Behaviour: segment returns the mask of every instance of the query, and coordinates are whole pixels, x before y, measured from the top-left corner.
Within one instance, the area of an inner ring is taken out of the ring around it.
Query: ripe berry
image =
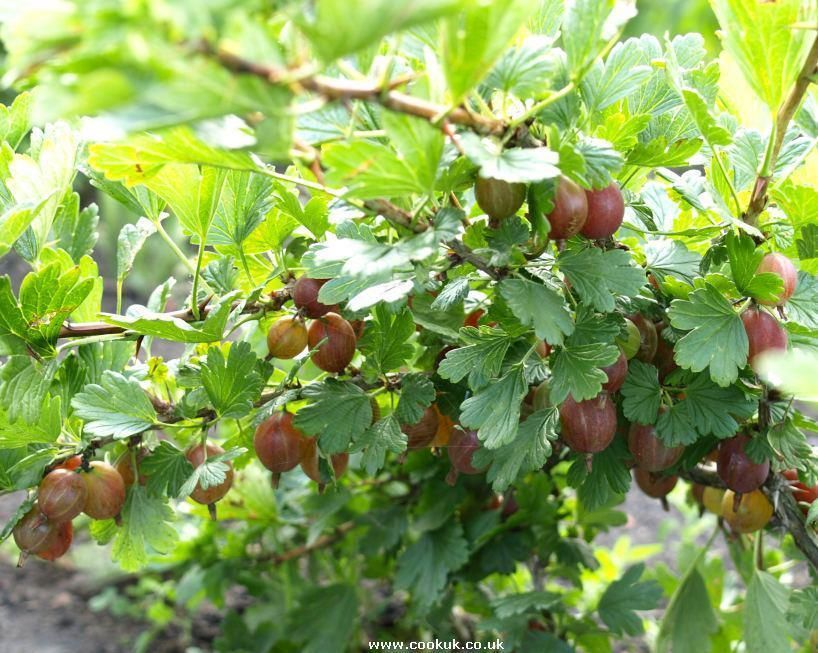
[[[764,494],[758,489],[743,495],[740,502],[736,506],[736,494],[729,489],[724,495],[722,502],[722,516],[735,533],[748,533],[760,530],[768,523],[774,512],[773,506]]]
[[[220,484],[204,488],[198,483],[190,496],[194,501],[203,505],[210,505],[216,503],[226,495],[232,486],[234,473],[232,463],[228,461],[224,463],[228,468],[224,479]],[[224,453],[224,449],[218,445],[208,442],[205,449],[201,444],[196,445],[186,451],[186,457],[191,464],[196,468],[202,465],[206,459],[215,457]]]
[[[276,320],[271,326],[267,335],[268,351],[272,357],[282,359],[292,359],[303,351],[307,345],[307,330],[303,322],[299,319],[287,316]]]
[[[305,435],[293,425],[293,415],[286,412],[278,412],[259,424],[254,435],[254,448],[259,459],[266,468],[275,473],[283,473],[293,469],[299,464],[301,441]]]
[[[546,342],[542,340],[537,342],[535,349],[536,353],[543,359],[547,358],[551,352],[551,346]]]
[[[56,536],[53,543],[48,547],[36,553],[39,558],[49,561],[54,561],[64,555],[69,549],[73,540],[73,527],[71,521],[56,524]]]
[[[58,536],[57,523],[49,520],[40,510],[36,503],[15,526],[12,533],[15,542],[20,550],[25,554],[36,553],[46,550],[53,546]]]
[[[658,345],[658,336],[655,325],[651,321],[641,314],[635,314],[628,317],[639,331],[640,337],[640,341],[639,348],[635,356],[639,360],[648,363],[652,363],[656,354]]]
[[[81,475],[87,485],[87,495],[84,507],[85,514],[94,519],[102,520],[115,518],[121,511],[125,501],[126,490],[123,478],[113,466],[103,461],[91,461],[89,472],[82,472]]]
[[[433,407],[438,417],[438,426],[434,438],[430,444],[431,447],[444,447],[448,445],[455,423],[451,418],[440,410],[436,404],[432,404]]]
[[[332,480],[331,478],[322,476],[317,447],[316,439],[314,438],[305,438],[301,440],[300,455],[300,463],[302,470],[309,478],[317,483],[322,484]],[[349,460],[349,454],[345,452],[330,455],[330,461],[334,474],[335,479],[340,478],[347,469]]]
[[[634,422],[629,429],[628,440],[628,446],[637,466],[649,472],[657,472],[665,470],[675,464],[682,456],[685,447],[666,447],[656,435],[655,428],[650,425],[642,425]]]
[[[549,238],[553,240],[567,239],[579,233],[586,221],[588,214],[588,201],[584,190],[568,178],[562,177],[558,180],[554,201],[554,207],[552,211],[547,217],[550,225]]]
[[[745,435],[739,435],[724,441],[720,444],[717,465],[717,472],[727,487],[737,493],[748,493],[760,487],[766,479],[769,473],[770,465],[769,461],[758,463],[753,462],[744,450],[751,439]]]
[[[580,232],[586,237],[592,239],[602,239],[610,237],[616,232],[623,222],[625,207],[623,196],[615,182],[604,189],[585,191],[587,198],[587,219]]]
[[[562,427],[561,434],[563,440],[574,451],[582,453],[596,453],[605,449],[611,442],[615,436],[617,424],[615,407],[606,393],[602,393],[596,397],[588,400],[576,402],[570,394],[559,408],[560,419]]]
[[[616,338],[615,342],[622,350],[628,360],[632,359],[639,352],[641,341],[641,333],[634,323],[630,319],[625,319],[625,335],[621,335]]]
[[[59,469],[76,470],[81,466],[82,462],[82,455],[75,455],[60,464],[55,466],[54,469]]]
[[[414,424],[405,424],[401,425],[401,431],[407,435],[407,449],[419,449],[428,447],[435,438],[437,432],[439,421],[438,414],[433,406],[428,406],[424,411],[419,421]]]
[[[338,305],[326,305],[317,300],[321,287],[330,280],[326,279],[314,279],[302,276],[295,283],[292,290],[292,297],[295,305],[304,312],[307,317],[314,318],[319,318],[332,311],[337,311]]]
[[[628,370],[628,366],[627,359],[624,353],[620,351],[620,356],[613,364],[601,369],[606,373],[607,379],[606,383],[602,387],[603,391],[609,393],[617,392],[623,385],[627,376]]]
[[[315,365],[326,372],[335,373],[340,373],[348,366],[354,356],[357,342],[353,329],[345,319],[336,313],[329,313],[322,318],[315,320],[310,326],[308,333],[309,347],[313,349],[311,357]],[[325,342],[316,349],[316,345],[326,338]]]
[[[657,350],[654,359],[654,363],[658,369],[659,380],[662,381],[672,372],[678,368],[674,356],[674,347],[664,339],[661,334],[667,326],[664,322],[656,323],[657,337]]]
[[[792,494],[794,499],[801,504],[812,504],[818,497],[818,485],[810,487],[800,481],[796,470],[785,470],[783,473],[784,477],[788,479],[793,490]],[[802,505],[802,510],[806,515],[808,509]]]
[[[757,274],[766,273],[770,273],[775,274],[780,277],[783,283],[783,289],[781,293],[775,301],[765,301],[759,300],[759,303],[770,306],[780,306],[786,303],[791,297],[796,289],[797,281],[797,270],[789,258],[780,253],[769,253],[764,256],[756,271]]]
[[[726,491],[724,489],[706,486],[702,495],[702,502],[706,510],[718,516],[722,516],[723,497]]]
[[[765,311],[755,308],[749,308],[740,315],[747,335],[749,347],[748,354],[748,360],[751,367],[755,367],[756,357],[764,352],[778,350],[786,350],[788,342],[787,332],[781,327],[775,317]]]
[[[479,320],[486,312],[482,309],[475,309],[466,316],[464,320],[464,326],[469,327],[478,327]]]
[[[70,521],[83,511],[87,497],[88,491],[85,481],[78,472],[65,469],[55,469],[45,476],[41,482],[38,491],[38,500],[40,511],[48,518],[57,523]]]
[[[475,198],[480,209],[493,220],[501,220],[512,216],[519,210],[526,198],[526,185],[521,183],[510,183],[499,179],[478,177],[474,188]]]
[[[451,469],[446,479],[450,485],[455,484],[458,474],[474,475],[483,472],[472,464],[474,453],[481,447],[476,430],[465,430],[461,427],[457,427],[452,430],[447,448],[447,452],[451,465]]]
[[[634,477],[638,486],[647,496],[660,499],[666,497],[673,489],[677,483],[678,477],[673,475],[667,476],[659,475],[638,467],[634,469]]]

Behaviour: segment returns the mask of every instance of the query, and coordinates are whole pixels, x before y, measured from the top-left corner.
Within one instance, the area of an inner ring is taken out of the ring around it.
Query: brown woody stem
[[[747,210],[743,216],[743,220],[753,226],[757,226],[759,217],[766,207],[768,199],[767,193],[769,186],[778,157],[782,148],[788,127],[804,98],[818,66],[818,37],[816,37],[794,84],[779,110],[777,114],[773,132],[771,136],[774,140],[769,150],[763,167],[756,180]]]

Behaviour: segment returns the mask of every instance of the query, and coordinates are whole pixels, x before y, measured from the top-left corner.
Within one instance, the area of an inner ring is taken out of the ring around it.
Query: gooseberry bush
[[[27,492],[0,537],[13,537],[22,555],[54,560],[69,550],[76,525],[127,572],[161,570],[180,580],[177,602],[191,605],[205,597],[219,605],[236,585],[252,598],[252,607],[228,611],[217,651],[357,651],[378,640],[502,640],[506,651],[605,651],[645,636],[660,651],[765,651],[807,650],[816,637],[816,544],[818,458],[808,436],[817,423],[796,399],[818,397],[806,367],[818,360],[818,107],[812,86],[818,60],[818,15],[813,1],[712,0],[724,51],[710,56],[699,34],[622,39],[634,3],[605,0],[317,0],[313,2],[3,2],[4,83],[14,91],[0,111],[0,254],[27,268],[21,279],[0,277],[0,492]],[[684,486],[714,535],[680,560],[677,575],[612,563],[593,541],[626,523],[618,507],[630,490],[683,506]],[[726,591],[722,561],[707,548],[726,545],[742,587]],[[142,304],[125,301],[136,274],[158,284]],[[155,278],[168,254],[179,264],[172,278]],[[130,217],[116,234],[110,216],[119,211]],[[116,249],[110,267],[97,253]]]

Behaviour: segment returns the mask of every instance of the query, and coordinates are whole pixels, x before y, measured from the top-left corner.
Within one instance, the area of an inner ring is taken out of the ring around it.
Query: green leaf
[[[158,173],[167,164],[175,163],[207,165],[228,169],[255,171],[258,167],[248,153],[218,149],[203,142],[190,127],[184,126],[133,136],[120,143],[97,143],[89,146],[89,165],[111,181],[122,181],[129,185],[144,183]],[[195,198],[178,198],[186,219],[190,218],[190,226],[195,228],[197,213],[189,209],[193,202],[198,202],[198,185]],[[188,176],[184,184],[192,183],[192,177]]]
[[[818,629],[818,611],[815,610],[815,605],[818,604],[818,589],[815,585],[794,590],[790,596],[789,606],[787,617],[790,622],[808,631],[813,631]]]
[[[16,149],[31,128],[34,97],[32,93],[25,91],[17,95],[10,106],[0,105],[0,140],[6,141],[12,149]]]
[[[528,591],[530,592],[519,593],[496,597],[491,599],[491,605],[496,616],[501,619],[507,619],[516,615],[532,613],[538,614],[556,605],[562,600],[562,596],[558,593],[546,591]]]
[[[393,414],[378,421],[366,430],[355,442],[352,452],[363,451],[362,464],[367,473],[373,477],[384,466],[387,452],[400,453],[406,450],[407,442],[407,437],[401,430],[397,420]]]
[[[500,284],[500,292],[512,311],[524,326],[533,326],[537,337],[553,345],[560,345],[563,341],[563,337],[571,334],[574,326],[562,296],[555,291],[543,284],[525,279],[505,279]]]
[[[551,443],[558,438],[558,412],[554,407],[531,414],[520,426],[516,438],[511,442],[493,450],[484,447],[477,450],[474,455],[473,463],[476,468],[487,468],[486,478],[496,492],[503,492],[523,474],[542,468],[552,451]]]
[[[592,466],[589,473],[586,459],[582,455],[576,458],[569,469],[568,476],[569,484],[578,488],[578,498],[583,508],[588,511],[594,511],[602,507],[608,506],[617,501],[617,497],[626,494],[631,484],[631,477],[627,463],[632,457],[623,439],[615,439],[613,443],[600,453],[594,454]]]
[[[342,142],[330,144],[323,149],[322,162],[328,166],[326,177],[328,185],[339,187],[346,187],[350,195],[362,199],[373,199],[387,197],[398,197],[427,192],[426,181],[418,176],[418,171],[414,170],[408,161],[386,145],[377,142],[359,140],[352,142]]]
[[[118,236],[116,257],[117,261],[117,278],[119,282],[123,281],[130,271],[137,255],[151,235],[156,232],[156,225],[146,218],[142,217],[134,224],[127,224],[123,227]]]
[[[818,329],[818,316],[814,308],[818,303],[818,277],[806,273],[802,271],[798,275],[798,280],[795,292],[787,303],[787,315],[789,319],[811,329]]]
[[[347,644],[353,639],[358,615],[358,600],[354,586],[343,584],[336,584],[323,587],[309,587],[300,598],[298,607],[291,613],[289,632],[293,638],[302,643],[298,650],[304,653],[342,653],[347,650]],[[318,623],[322,624],[320,628],[314,627]]]
[[[642,64],[643,56],[638,39],[629,39],[616,44],[604,64],[600,61],[593,66],[581,83],[581,91],[590,111],[600,111],[637,91],[653,73],[652,67]]]
[[[555,404],[561,404],[569,394],[577,401],[593,398],[601,392],[602,384],[608,380],[602,368],[614,363],[620,355],[619,348],[611,344],[569,345],[557,351],[553,359],[552,376],[550,388],[551,401]]]
[[[96,204],[91,204],[79,211],[80,194],[73,193],[56,217],[54,227],[58,247],[68,252],[74,263],[79,263],[84,256],[91,254],[98,237],[97,229],[99,221],[99,211]]]
[[[208,244],[216,246],[220,245],[236,247],[239,251],[260,224],[272,207],[269,180],[262,175],[246,171],[230,170],[223,186],[219,203],[208,236]],[[277,222],[286,222],[286,214],[282,213],[274,216]],[[282,190],[280,199],[293,197],[290,193]],[[294,203],[298,206],[299,216],[304,212],[296,199]],[[273,248],[264,246],[261,251]],[[276,247],[281,243],[274,243]]]
[[[240,418],[248,414],[259,395],[264,382],[256,368],[258,359],[247,341],[231,344],[226,360],[220,346],[211,346],[207,352],[207,359],[202,364],[200,373],[202,384],[219,416],[226,418]]]
[[[734,386],[720,387],[715,384],[705,375],[699,375],[685,388],[685,398],[676,406],[683,406],[693,426],[702,436],[713,435],[721,439],[731,437],[739,430],[739,421],[751,417],[756,407],[754,401],[746,396],[740,388]]]
[[[563,46],[566,52],[572,73],[576,74],[587,66],[598,54],[602,47],[601,40],[604,25],[614,6],[614,0],[574,0],[567,4],[567,11],[564,18],[562,32]]]
[[[119,563],[124,571],[134,572],[146,566],[152,553],[167,554],[173,550],[178,540],[178,533],[171,523],[176,515],[164,498],[150,496],[145,489],[137,483],[129,488],[125,504],[122,510],[122,525],[116,532],[112,548],[112,558]]]
[[[745,234],[737,235],[733,232],[728,232],[726,240],[726,245],[733,279],[739,291],[744,295],[763,301],[774,301],[778,299],[783,291],[783,280],[778,275],[771,273],[765,273],[757,274],[756,271],[763,258],[764,253],[757,249],[752,238]]]
[[[368,326],[358,344],[360,350],[366,358],[364,372],[368,375],[374,377],[381,376],[404,365],[414,353],[413,346],[407,342],[415,332],[415,325],[410,311],[405,308],[397,313],[392,312],[383,304],[379,304],[373,311],[373,320]]]
[[[629,253],[618,249],[604,251],[598,248],[570,247],[560,254],[556,261],[584,303],[588,303],[601,312],[610,312],[614,311],[616,296],[636,297],[646,282],[645,271],[635,265]]]
[[[461,304],[468,295],[470,289],[468,277],[458,277],[447,283],[435,298],[431,305],[432,310],[447,311]]]
[[[221,297],[220,301],[209,310],[203,322],[195,325],[166,313],[152,311],[139,305],[130,306],[127,316],[102,314],[102,320],[110,324],[144,335],[172,341],[191,343],[203,343],[214,342],[222,339],[232,307],[232,302],[239,293],[233,292]]]
[[[652,365],[634,359],[628,362],[628,374],[620,392],[623,399],[622,408],[625,415],[630,421],[642,424],[654,424],[661,404],[661,387],[658,380],[658,369]]]
[[[145,181],[145,185],[167,202],[178,218],[186,233],[196,236],[201,241],[206,239],[218,205],[226,173],[223,169],[212,167],[204,167],[200,170],[197,165],[170,163]]]
[[[433,191],[438,169],[438,165],[443,154],[444,136],[442,131],[425,120],[413,116],[386,111],[382,116],[383,125],[392,143],[403,160],[407,162],[414,172],[419,186],[425,188],[424,192],[429,193]]]
[[[645,568],[644,563],[640,563],[627,569],[623,576],[609,585],[600,599],[597,609],[601,619],[614,634],[636,636],[644,631],[642,621],[636,613],[638,611],[655,609],[662,594],[662,589],[655,580],[639,582]]]
[[[57,368],[57,363],[53,361],[46,364],[39,363],[28,356],[19,355],[9,357],[0,369],[0,403],[7,412],[9,421],[14,422],[20,419],[29,424],[37,422],[41,419],[41,412]]]
[[[757,2],[753,0],[710,0],[721,27],[721,37],[725,50],[732,55],[743,75],[744,79],[772,112],[777,110],[797,77],[812,39],[808,30],[793,29],[793,25],[802,17],[800,0],[780,0],[776,2]]]
[[[790,595],[790,591],[769,573],[755,569],[747,591],[744,613],[744,627],[743,634],[748,653],[767,653],[771,651],[784,651],[790,648],[789,629],[786,618]]]
[[[682,280],[691,285],[700,275],[701,256],[697,253],[690,250],[680,241],[663,238],[649,241],[645,246],[646,264],[645,269],[656,277],[659,282],[664,282],[665,278],[669,276]]]
[[[164,440],[145,458],[139,464],[140,470],[147,478],[147,489],[153,495],[162,496],[166,494],[170,496],[180,496],[181,490],[193,472],[193,467],[186,457],[185,452],[179,449],[171,442]]]
[[[503,91],[521,99],[541,97],[544,89],[549,88],[551,80],[559,67],[550,39],[530,35],[521,45],[507,49],[485,80],[485,86]]]
[[[468,131],[460,137],[462,146],[470,160],[480,167],[480,177],[498,179],[513,183],[530,183],[558,177],[561,170],[557,167],[559,155],[546,147],[530,148],[515,148],[503,149],[499,143],[489,138],[482,138]]]
[[[45,126],[44,130],[34,129],[30,137],[31,147],[28,154],[15,154],[8,166],[8,177],[4,181],[18,207],[31,209],[34,214],[31,225],[33,238],[36,244],[35,257],[48,241],[54,219],[65,196],[69,194],[75,176],[78,145],[78,136],[65,122],[59,122]],[[18,228],[20,218],[16,222]]]
[[[77,416],[85,421],[84,430],[93,436],[110,436],[120,439],[141,433],[156,423],[156,413],[146,393],[135,379],[112,371],[104,371],[100,384],[92,383],[85,386],[82,391],[75,395],[71,402]]]
[[[324,61],[329,62],[357,51],[374,46],[385,36],[435,19],[458,10],[463,4],[462,0],[417,0],[409,6],[389,0],[350,0],[342,4],[329,0],[318,0],[310,10],[293,12],[293,17],[299,28],[309,40],[314,50]]]
[[[657,653],[708,653],[712,650],[711,635],[717,631],[719,626],[706,586],[701,574],[694,564],[685,574],[671,598],[661,624],[657,640]]]
[[[11,449],[36,444],[50,444],[56,442],[61,433],[62,421],[61,398],[42,394],[48,387],[43,385],[37,394],[32,397],[40,403],[36,406],[37,414],[33,422],[10,421],[10,413],[4,410],[0,412],[0,447]],[[0,401],[5,404],[7,400],[8,383],[0,393]],[[21,408],[18,404],[15,408],[15,413]]]
[[[456,383],[460,381],[468,375],[469,379],[469,385],[473,388],[480,387],[499,374],[504,359],[511,342],[510,337],[503,331],[489,327],[467,327],[460,330],[461,339],[467,344],[465,346],[448,352],[439,367],[438,372],[440,376]]]
[[[54,263],[27,275],[21,283],[18,302],[13,296],[9,277],[0,277],[0,336],[11,336],[22,341],[41,356],[52,356],[56,353],[54,348],[63,322],[83,303],[94,285],[94,280],[82,278],[80,267],[74,267],[62,274],[59,264]]]
[[[676,362],[682,367],[698,373],[709,366],[711,378],[720,386],[727,386],[737,379],[739,370],[746,365],[748,350],[748,340],[740,318],[730,303],[715,286],[707,282],[704,287],[692,292],[687,300],[673,300],[668,315],[674,328],[689,332],[678,341],[674,348]]]
[[[398,559],[395,583],[397,588],[409,590],[415,603],[422,609],[427,609],[437,602],[440,594],[444,588],[449,574],[457,570],[467,562],[469,555],[468,544],[464,537],[461,525],[455,519],[438,529],[425,532],[419,540],[409,546]]]
[[[15,243],[29,227],[36,215],[38,211],[37,207],[17,205],[6,209],[0,217],[0,256],[3,256],[11,250]]]
[[[523,397],[528,393],[528,386],[522,368],[513,368],[500,379],[490,384],[462,403],[460,421],[465,426],[478,429],[478,436],[487,449],[495,449],[514,440],[519,426],[520,407]]]
[[[321,449],[329,454],[347,451],[350,441],[356,441],[368,429],[372,422],[372,409],[369,398],[361,389],[350,383],[330,378],[321,383],[314,383],[305,387],[302,393],[302,398],[309,400],[310,404],[299,410],[294,419],[294,425],[309,435],[318,436]]]
[[[12,533],[14,528],[17,524],[26,514],[32,507],[36,501],[36,495],[32,494],[24,499],[18,506],[14,513],[6,523],[0,532],[0,543],[6,540]]]
[[[408,374],[402,378],[400,398],[394,414],[401,424],[415,424],[420,420],[426,408],[434,402],[436,394],[434,383],[426,376],[422,374]]]
[[[534,13],[537,3],[532,0],[488,0],[480,3],[464,2],[462,11],[444,20],[441,27],[441,57],[443,70],[451,97],[449,101],[455,106],[459,104],[469,91],[480,82],[530,15]]]

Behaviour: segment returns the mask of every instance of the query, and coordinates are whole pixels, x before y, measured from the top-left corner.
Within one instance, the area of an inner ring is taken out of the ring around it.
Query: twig
[[[785,530],[791,534],[797,547],[813,567],[818,571],[818,543],[810,534],[805,523],[804,517],[793,496],[790,485],[786,478],[779,474],[772,473],[761,488],[770,500],[774,507],[776,516]],[[678,474],[683,478],[705,486],[724,488],[725,484],[716,472],[700,467],[695,467]]]
[[[272,84],[285,85],[298,90],[303,89],[317,94],[328,100],[362,100],[379,104],[391,110],[419,117],[435,123],[445,117],[450,122],[464,125],[483,133],[500,134],[506,129],[502,121],[472,113],[461,107],[451,108],[393,90],[384,90],[383,86],[375,82],[332,78],[320,75],[309,75],[291,81],[291,73],[286,69],[252,62],[227,52],[219,51],[213,53],[222,65],[233,71],[257,76],[265,79]],[[392,88],[390,83],[386,89]]]
[[[801,104],[818,66],[818,37],[816,37],[795,82],[788,95],[778,112],[771,136],[770,143],[762,169],[757,177],[747,210],[743,216],[743,220],[753,226],[757,226],[758,218],[766,207],[768,199],[767,192],[786,134],[787,128]]]
[[[115,335],[129,333],[129,329],[104,322],[81,322],[77,323],[65,322],[61,328],[58,336],[60,339],[93,336]],[[265,304],[255,303],[247,304],[244,308],[243,313],[254,313],[266,308],[270,310],[279,310],[284,303],[290,298],[290,291],[288,287],[271,293],[271,301]],[[164,317],[178,319],[185,322],[195,322],[206,318],[209,311],[210,297],[199,304],[199,317],[194,316],[191,308],[162,313]]]
[[[484,259],[480,257],[476,254],[459,240],[450,240],[445,245],[454,253],[451,255],[457,259],[455,260],[469,263],[495,280],[499,280],[503,278],[506,272],[503,268],[492,266]]]

